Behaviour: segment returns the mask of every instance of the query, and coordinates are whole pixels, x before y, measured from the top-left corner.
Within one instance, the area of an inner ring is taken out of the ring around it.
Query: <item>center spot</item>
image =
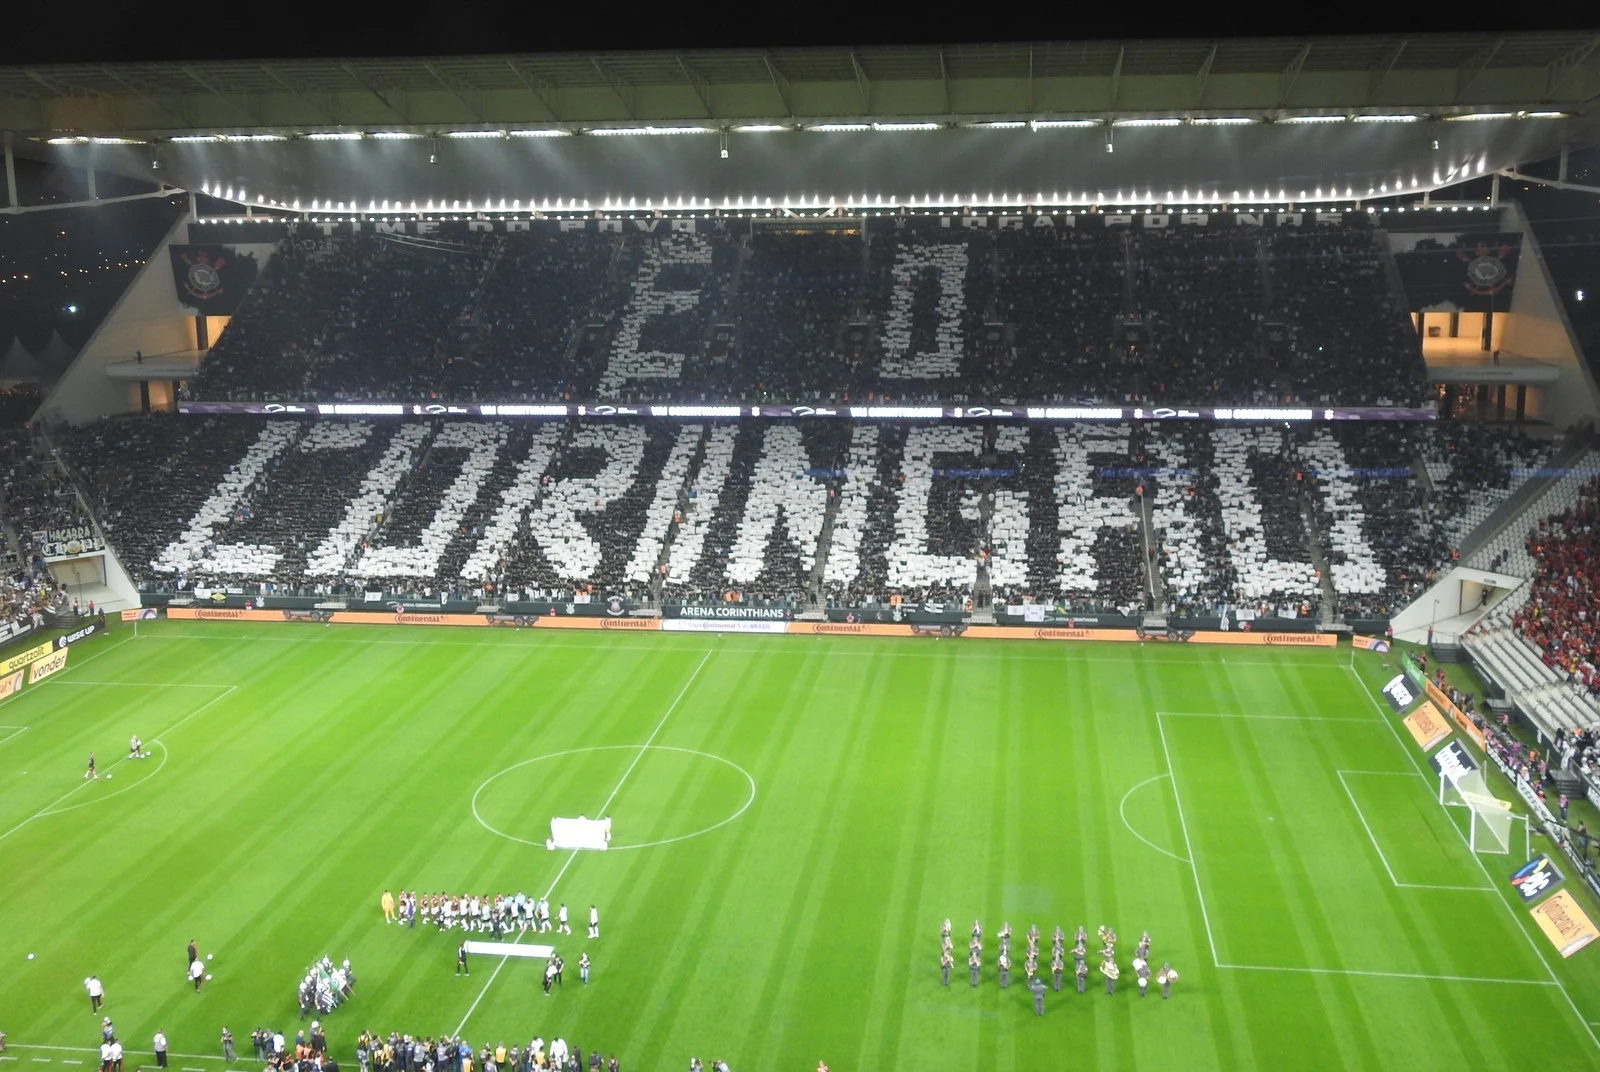
[[[609,851],[644,848],[683,840],[713,831],[742,815],[755,798],[754,778],[732,761],[704,752],[668,746],[611,745],[572,749],[529,758],[496,772],[479,785],[472,798],[473,816],[486,830],[513,841],[543,848],[550,833],[549,822],[552,817],[597,819],[599,810],[616,789],[608,810],[614,824]]]

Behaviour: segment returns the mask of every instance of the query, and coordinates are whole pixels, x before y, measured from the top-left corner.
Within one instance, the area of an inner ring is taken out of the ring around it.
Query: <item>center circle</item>
[[[507,840],[544,849],[551,817],[588,814],[566,804],[577,795],[587,800],[623,779],[633,789],[640,774],[654,767],[658,776],[654,783],[646,781],[644,793],[658,799],[633,808],[637,818],[625,814],[616,822],[617,837],[606,851],[622,851],[672,844],[709,833],[740,818],[756,799],[756,782],[748,771],[727,758],[698,750],[660,745],[605,745],[569,749],[525,759],[493,773],[475,788],[471,803],[472,816],[484,829]],[[691,811],[692,830],[678,832],[687,822],[672,823],[688,795],[698,793],[707,798],[701,806],[724,817],[708,823]],[[693,780],[684,776],[695,767],[703,768],[709,763],[713,772],[709,783],[704,774]],[[646,831],[642,840],[631,842],[626,837],[629,826]],[[569,762],[554,769],[544,765],[564,758]],[[678,771],[661,772],[664,762]],[[629,753],[612,758],[603,753]]]

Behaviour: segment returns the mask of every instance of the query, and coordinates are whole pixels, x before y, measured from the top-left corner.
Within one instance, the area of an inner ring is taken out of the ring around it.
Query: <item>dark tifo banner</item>
[[[959,604],[919,604],[904,604],[898,608],[879,604],[851,607],[833,607],[826,611],[827,620],[834,623],[925,624],[957,624],[966,622],[967,617]]]
[[[1409,305],[1415,309],[1447,304],[1471,311],[1508,310],[1520,252],[1520,235],[1493,233],[1391,235],[1391,241],[1396,251],[1396,260]]]
[[[242,254],[225,245],[174,245],[169,247],[176,291],[180,303],[200,315],[233,315],[258,274],[258,265],[253,255]]]

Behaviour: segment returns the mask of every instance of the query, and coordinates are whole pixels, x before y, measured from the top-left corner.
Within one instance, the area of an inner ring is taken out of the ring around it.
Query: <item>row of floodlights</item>
[[[930,121],[900,122],[837,122],[795,125],[775,124],[747,124],[725,128],[697,125],[598,127],[575,130],[560,128],[453,130],[439,132],[436,136],[459,139],[557,138],[582,134],[590,136],[652,136],[723,133],[771,133],[801,131],[826,133],[931,131],[949,128],[953,125]],[[405,131],[328,131],[290,135],[267,133],[179,135],[166,139],[173,143],[272,142],[298,139],[310,141],[407,140],[427,138],[429,134]],[[1242,126],[1260,124],[1267,120],[1241,116],[1210,117],[1158,117],[1114,119],[1109,125],[1116,128],[1199,126]],[[1388,123],[1416,123],[1431,118],[1420,114],[1292,115],[1270,121],[1279,124]],[[1096,119],[985,120],[955,125],[975,129],[1027,129],[1036,130],[1104,127],[1106,122]],[[1564,118],[1566,113],[1558,111],[1470,112],[1440,117],[1447,122]],[[149,143],[146,139],[73,135],[49,138],[48,144],[132,145]]]
[[[426,214],[410,212],[382,212],[332,216],[318,212],[310,218],[324,222],[359,222],[373,215],[419,217],[427,221],[443,221],[476,218],[504,221],[515,217],[462,210],[443,210]],[[1143,207],[1105,205],[1099,208],[1067,211],[1059,214],[1072,216],[1115,215],[1167,215],[1207,211],[1207,206],[1168,206],[1162,209]],[[1406,213],[1410,209],[1417,212],[1497,211],[1496,206],[1467,204],[1429,205],[1418,202],[1408,206],[1369,206],[1366,211],[1385,213]],[[284,216],[220,216],[199,218],[196,222],[202,224],[280,224],[290,221]],[[1303,205],[1261,203],[1250,207],[1263,211],[1307,211]],[[734,218],[774,218],[773,210],[725,213]],[[1326,205],[1318,209],[1337,211],[1362,211],[1361,206]],[[1012,214],[1003,211],[987,210],[971,213],[975,216],[997,217]],[[873,217],[894,216],[895,212],[874,211],[861,214]],[[641,214],[629,214],[618,218],[649,218]],[[931,211],[916,211],[912,215],[939,215]]]

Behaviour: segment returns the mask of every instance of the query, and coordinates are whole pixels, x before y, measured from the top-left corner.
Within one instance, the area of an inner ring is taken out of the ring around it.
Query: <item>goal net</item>
[[[1469,818],[1468,842],[1472,852],[1496,854],[1512,853],[1512,839],[1515,820],[1510,803],[1496,798],[1486,785],[1483,774],[1453,742],[1437,754],[1436,761],[1439,777],[1439,802],[1445,806],[1465,809]]]

